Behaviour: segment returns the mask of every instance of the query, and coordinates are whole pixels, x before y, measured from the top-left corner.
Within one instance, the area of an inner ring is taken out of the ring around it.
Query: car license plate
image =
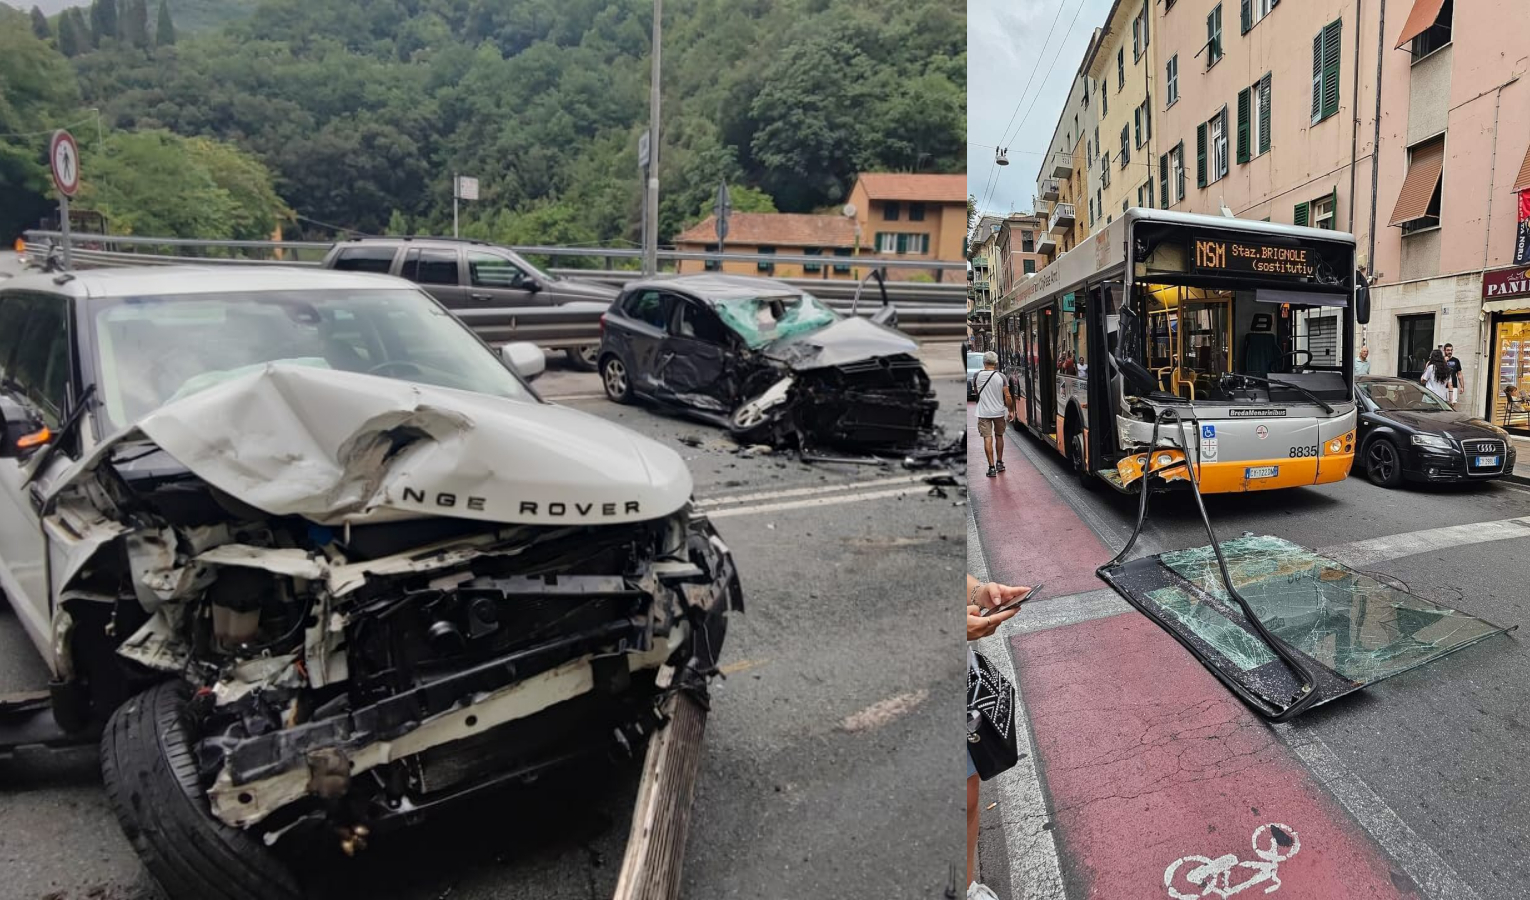
[[[1275,477],[1278,473],[1279,466],[1263,466],[1259,467],[1245,467],[1245,479],[1259,479]]]
[[[1478,467],[1489,467],[1499,465],[1499,458],[1496,454],[1491,456],[1477,456],[1475,464]]]

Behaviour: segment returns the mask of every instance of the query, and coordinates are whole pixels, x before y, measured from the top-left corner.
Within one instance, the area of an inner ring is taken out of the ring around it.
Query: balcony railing
[[[1041,187],[1041,199],[1048,201],[1056,201],[1060,195],[1060,181],[1056,178],[1050,178],[1043,181]]]
[[[1050,233],[1039,233],[1037,239],[1036,248],[1036,252],[1043,254],[1052,254],[1056,252],[1057,248],[1057,243]]]
[[[1051,211],[1051,232],[1059,234],[1066,233],[1075,225],[1075,213],[1073,205],[1068,203],[1056,203]]]
[[[1073,163],[1071,154],[1062,152],[1053,152],[1052,157],[1051,168],[1051,176],[1058,179],[1071,177],[1073,170]]]

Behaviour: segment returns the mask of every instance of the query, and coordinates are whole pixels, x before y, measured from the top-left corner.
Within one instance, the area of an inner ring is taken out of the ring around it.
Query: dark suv
[[[571,339],[543,340],[524,326],[530,322],[512,321],[506,310],[556,306],[562,311],[581,314],[591,322],[607,308],[620,289],[608,285],[567,279],[544,273],[507,247],[484,242],[446,238],[392,237],[351,239],[335,243],[321,265],[329,269],[394,275],[415,282],[482,336],[493,343],[514,339],[532,340],[545,347],[564,350],[573,366],[594,372],[599,342],[577,343]]]

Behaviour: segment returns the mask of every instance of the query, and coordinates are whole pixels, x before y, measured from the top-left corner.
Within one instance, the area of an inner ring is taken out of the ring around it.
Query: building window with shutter
[[[1278,4],[1279,0],[1241,0],[1241,31],[1246,33],[1272,11],[1274,7]]]
[[[1408,43],[1415,63],[1452,42],[1453,0],[1416,0],[1398,42],[1398,48]]]
[[[1237,161],[1242,164],[1268,150],[1270,137],[1269,94],[1270,75],[1266,74],[1259,82],[1240,91],[1238,97],[1237,145],[1236,149]]]
[[[1328,24],[1314,37],[1312,47],[1312,79],[1311,122],[1315,124],[1336,114],[1339,107],[1340,88],[1339,84],[1342,19]]]
[[[1170,155],[1166,153],[1160,156],[1159,165],[1160,207],[1167,209],[1170,205]]]
[[[898,221],[900,216],[900,204],[896,202],[888,202],[884,204],[884,221]]]
[[[1210,179],[1212,183],[1226,176],[1228,169],[1228,140],[1227,136],[1228,114],[1225,106],[1215,117],[1208,122],[1212,153],[1212,173]]]
[[[1197,188],[1205,188],[1207,184],[1207,123],[1199,123],[1196,129],[1197,155]]]
[[[1223,57],[1222,36],[1222,8],[1220,2],[1207,17],[1207,42],[1201,49],[1207,53],[1207,69],[1213,66]]]
[[[1405,235],[1439,226],[1442,191],[1442,176],[1445,136],[1440,136],[1409,148],[1409,161],[1406,176],[1390,221],[1392,226],[1401,226]]]
[[[1336,230],[1336,192],[1314,201],[1310,205],[1310,226],[1327,230]]]
[[[1036,273],[1036,262],[1032,259],[1024,259],[1022,262],[1022,267],[1023,273],[1028,275]]]
[[[1143,130],[1142,125],[1144,109],[1140,106],[1134,110],[1133,133],[1134,146],[1139,149],[1143,146]]]
[[[1102,158],[1102,164],[1101,179],[1103,187],[1110,187],[1110,158],[1108,153],[1105,153]]]
[[[1140,15],[1132,20],[1132,31],[1134,62],[1140,61],[1142,50],[1141,36],[1142,26],[1142,20]]]
[[[1118,92],[1124,88],[1125,80],[1124,55],[1124,47],[1118,49]]]
[[[908,215],[909,221],[922,221],[925,219],[926,207],[923,202],[912,202],[909,204]]]
[[[1120,144],[1119,165],[1124,170],[1130,161],[1130,126],[1123,125],[1120,136]]]
[[[721,261],[714,258],[709,258],[704,261],[704,267],[705,271],[718,271],[721,267]],[[719,253],[719,245],[715,244],[710,244],[705,246],[705,252],[711,254]]]
[[[817,262],[804,263],[803,269],[806,272],[816,273],[822,271],[822,264]],[[822,255],[822,248],[810,247],[803,250],[803,255],[816,257]]]
[[[835,274],[844,274],[850,272],[851,266],[847,263],[836,263],[833,268]],[[835,257],[843,257],[847,258],[852,256],[852,250],[849,248],[837,248],[834,252]]]
[[[1177,54],[1171,57],[1166,66],[1166,88],[1167,106],[1173,106],[1179,99],[1178,80],[1178,61]]]
[[[1027,253],[1031,253],[1035,252],[1034,247],[1034,240],[1033,233],[1029,231],[1022,231],[1022,252]]]
[[[775,263],[770,260],[761,259],[757,263],[757,270],[763,272],[774,272]],[[772,255],[776,252],[774,247],[759,246],[756,250],[757,254],[762,255]]]
[[[893,254],[897,252],[897,243],[898,235],[895,233],[878,233],[876,237],[876,244],[877,252],[884,254]]]
[[[1177,203],[1184,199],[1186,191],[1186,171],[1184,159],[1184,142],[1179,142],[1170,152],[1170,163],[1174,181],[1174,187],[1172,202]]]

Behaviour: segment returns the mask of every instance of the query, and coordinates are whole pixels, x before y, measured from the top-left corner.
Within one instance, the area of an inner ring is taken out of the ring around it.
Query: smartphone
[[[1004,604],[981,611],[981,616],[985,617],[1017,607],[1023,603],[1036,598],[1040,593],[1043,585],[1039,584],[1032,587],[1030,591],[1021,597]]]

